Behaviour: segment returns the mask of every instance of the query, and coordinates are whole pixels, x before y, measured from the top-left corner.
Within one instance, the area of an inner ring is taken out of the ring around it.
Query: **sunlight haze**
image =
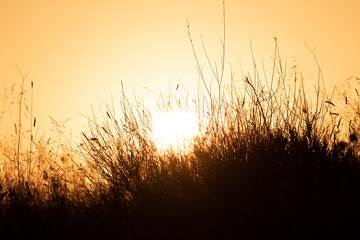
[[[152,131],[154,139],[158,149],[162,150],[171,148],[176,150],[189,147],[191,142],[192,138],[199,134],[198,124],[195,120],[195,118],[188,113],[179,111],[173,111],[175,112],[162,113],[155,116],[152,125]]]
[[[39,126],[44,131],[49,128],[49,115],[60,122],[70,117],[69,126],[77,134],[87,122],[79,113],[86,115],[91,114],[91,106],[97,107],[111,101],[111,96],[116,102],[121,94],[121,81],[132,98],[133,90],[137,96],[149,95],[149,91],[168,91],[169,83],[174,87],[179,83],[185,88],[195,89],[199,79],[194,58],[188,37],[186,20],[189,21],[192,38],[205,66],[200,35],[202,36],[212,62],[220,63],[221,53],[221,40],[223,32],[222,0],[174,0],[170,1],[152,0],[115,1],[37,0],[32,1],[20,0],[0,0],[0,88],[9,87],[14,83],[21,84],[21,78],[16,66],[24,73],[28,73],[25,88],[30,90],[30,82],[34,81],[34,92],[33,115],[37,117]],[[360,4],[357,0],[329,1],[305,1],[279,0],[271,1],[247,0],[243,1],[227,0],[225,4],[226,10],[226,64],[225,81],[229,81],[229,64],[239,67],[238,58],[244,71],[252,71],[250,40],[256,59],[270,65],[274,49],[274,37],[277,37],[281,55],[290,63],[293,57],[311,72],[316,68],[314,59],[306,48],[304,42],[311,47],[316,46],[316,55],[328,85],[339,84],[350,76],[360,76],[359,60],[360,52],[360,23],[359,18]]]

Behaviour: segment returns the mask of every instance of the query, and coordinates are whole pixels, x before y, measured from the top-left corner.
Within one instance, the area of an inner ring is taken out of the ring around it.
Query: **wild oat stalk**
[[[30,137],[29,150],[29,154],[28,171],[28,182],[30,182],[31,178],[31,173],[32,155],[32,151],[33,137],[33,126],[34,128],[36,124],[36,120],[35,118],[33,123],[33,81],[31,81],[31,102],[30,119]]]
[[[24,86],[25,80],[27,77],[28,73],[24,75],[17,65],[16,66],[22,78],[21,91],[19,95],[19,100],[18,102],[19,106],[18,125],[18,141],[17,146],[16,157],[18,176],[18,180],[20,184],[21,173],[20,172],[20,153],[21,139],[22,121],[22,104],[24,92]]]

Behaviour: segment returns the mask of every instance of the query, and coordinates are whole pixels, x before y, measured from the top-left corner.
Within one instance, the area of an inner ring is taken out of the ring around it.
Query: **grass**
[[[276,40],[271,78],[261,77],[254,59],[254,74],[241,74],[233,68],[228,86],[223,83],[225,54],[225,42],[223,42],[223,55],[219,69],[207,60],[216,86],[206,80],[202,71],[189,30],[189,34],[202,84],[193,95],[188,91],[163,93],[157,98],[159,111],[168,111],[180,109],[194,112],[200,124],[201,134],[195,137],[191,149],[159,151],[151,137],[152,112],[142,103],[130,101],[122,90],[120,110],[110,106],[88,118],[89,125],[87,130],[79,134],[82,142],[75,148],[70,139],[63,135],[65,123],[52,120],[57,137],[46,139],[42,136],[33,135],[34,119],[28,107],[22,108],[26,96],[24,88],[25,76],[18,93],[14,85],[10,90],[11,94],[4,97],[1,120],[17,106],[19,113],[17,128],[14,133],[2,134],[0,142],[1,151],[0,192],[0,231],[3,236],[9,234],[12,238],[29,237],[60,239],[117,239],[170,238],[174,239],[293,238],[333,237],[344,238],[357,235],[360,196],[359,133],[359,96],[356,90],[349,88],[336,89],[329,94],[324,84],[320,66],[317,80],[306,79],[297,65],[287,68],[281,59]],[[30,130],[22,129],[24,119],[30,122]],[[30,115],[30,119],[20,117],[27,111]],[[307,87],[307,83],[315,86],[312,92]],[[347,81],[358,81],[355,77]]]

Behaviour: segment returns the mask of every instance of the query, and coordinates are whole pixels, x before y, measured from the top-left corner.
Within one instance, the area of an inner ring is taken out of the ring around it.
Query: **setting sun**
[[[192,138],[199,132],[197,124],[195,119],[189,113],[178,111],[173,112],[168,112],[159,114],[154,117],[153,122],[153,127],[152,131],[155,143],[159,149],[164,149],[169,148],[178,149],[181,147],[187,148],[189,145]]]
[[[360,20],[360,0],[327,1],[249,0],[132,0],[0,0],[0,234],[15,239],[148,239],[236,239],[309,238],[352,239],[359,235],[360,197]]]

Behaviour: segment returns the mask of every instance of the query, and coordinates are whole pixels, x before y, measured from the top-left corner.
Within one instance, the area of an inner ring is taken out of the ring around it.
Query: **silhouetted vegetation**
[[[302,74],[297,65],[287,69],[279,56],[279,50],[276,43],[272,74],[269,79],[261,79],[254,60],[254,76],[233,71],[228,85],[223,84],[224,54],[219,67],[209,64],[216,91],[212,90],[203,73],[194,50],[202,85],[194,95],[171,92],[158,98],[158,106],[161,111],[181,109],[194,112],[199,122],[200,134],[194,138],[191,147],[187,149],[158,150],[151,136],[151,125],[152,113],[143,105],[129,101],[123,92],[120,109],[105,108],[100,117],[89,117],[89,128],[80,134],[81,142],[76,148],[64,134],[64,124],[52,120],[57,137],[47,139],[33,136],[33,130],[24,129],[22,111],[29,113],[24,88],[25,75],[18,95],[14,85],[6,98],[11,100],[9,104],[4,100],[3,115],[14,107],[18,107],[19,117],[15,132],[1,135],[0,236],[8,235],[13,239],[24,237],[42,239],[237,239],[298,238],[302,239],[334,237],[344,239],[358,234],[360,208],[359,121],[360,114],[357,94],[350,95],[350,87],[345,94],[335,89],[330,95],[324,85],[320,67],[313,92],[307,89],[307,81],[314,84]],[[28,113],[30,126],[35,126],[33,115]],[[358,81],[354,77],[348,81]]]

